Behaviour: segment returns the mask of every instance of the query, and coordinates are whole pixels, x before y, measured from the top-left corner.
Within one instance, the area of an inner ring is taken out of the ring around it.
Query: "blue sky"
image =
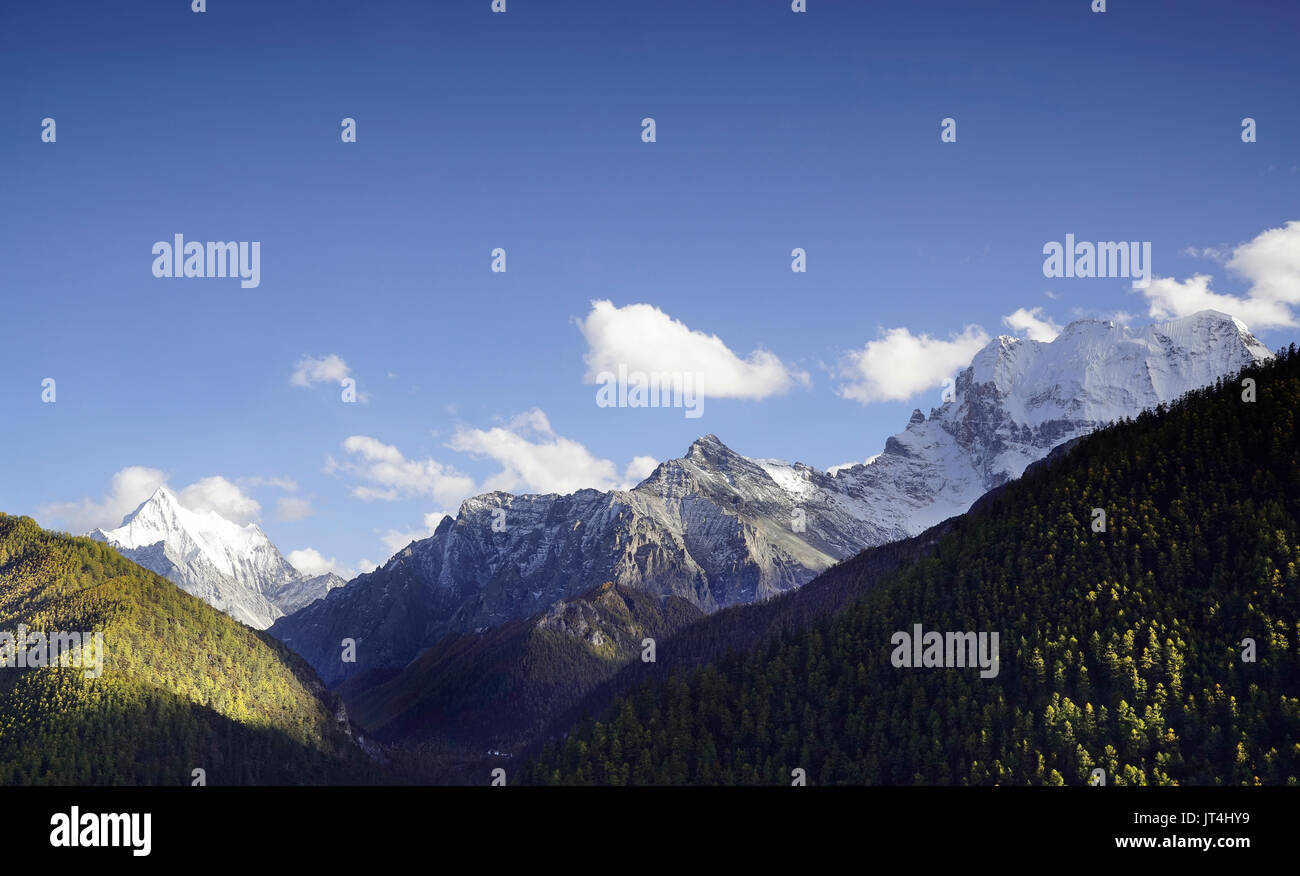
[[[710,431],[741,453],[829,465],[868,458],[912,411],[939,404],[939,381],[980,337],[1016,332],[1002,320],[1022,308],[1057,326],[1081,316],[1176,314],[1207,300],[1229,304],[1272,348],[1294,340],[1294,262],[1300,218],[1297,15],[1263,3],[1117,3],[1095,15],[1086,0],[984,4],[965,2],[854,3],[811,0],[804,15],[785,2],[508,2],[507,14],[491,14],[489,2],[210,2],[202,15],[173,0],[126,4],[6,3],[0,15],[0,221],[5,265],[0,509],[71,530],[112,518],[158,477],[196,502],[258,521],[284,552],[314,550],[349,571],[383,560],[433,512],[454,511],[457,491],[619,485]],[[671,354],[676,349],[723,372],[697,420],[680,409],[598,408],[588,362]],[[1157,285],[1146,295],[1124,279],[1045,279],[1041,247],[1070,233],[1082,240],[1151,241]],[[261,285],[245,290],[236,279],[155,279],[151,246],[178,233],[194,241],[260,241]],[[343,404],[336,376],[355,378],[363,402]],[[357,120],[357,143],[340,142],[342,118]],[[940,142],[941,119],[956,119],[957,142]],[[807,272],[790,271],[792,248],[807,250]],[[1256,119],[1258,142],[1242,143],[1242,118]],[[489,270],[494,247],[507,250],[507,272]],[[57,402],[40,401],[45,377],[57,380]],[[642,142],[642,118],[656,119],[656,143]],[[56,119],[57,142],[41,142],[45,117]],[[658,355],[635,339],[661,338]]]

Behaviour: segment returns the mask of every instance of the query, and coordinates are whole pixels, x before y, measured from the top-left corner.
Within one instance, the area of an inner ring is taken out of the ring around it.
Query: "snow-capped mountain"
[[[346,583],[337,575],[306,576],[289,564],[256,524],[239,525],[222,517],[213,511],[197,512],[185,508],[166,487],[159,487],[152,496],[127,516],[116,530],[93,529],[87,536],[105,542],[136,563],[168,578],[181,588],[254,628],[265,629],[277,618],[303,607]]]
[[[965,512],[981,494],[1023,474],[1025,468],[1059,444],[1171,400],[1272,355],[1239,320],[1213,310],[1190,316],[1134,329],[1108,321],[1082,320],[1069,324],[1051,343],[1002,336],[990,342],[955,379],[955,398],[926,415],[914,410],[907,429],[887,440],[884,450],[867,464],[838,468],[829,491],[810,475],[803,475],[804,484],[817,484],[816,493],[853,497],[864,510],[863,518],[891,540],[911,536],[951,516]]]
[[[629,491],[582,490],[568,496],[487,494],[464,501],[456,519],[446,517],[431,536],[408,546],[373,572],[274,624],[270,631],[306,657],[328,683],[370,669],[399,667],[450,632],[471,632],[528,615],[608,581],[684,598],[706,611],[759,600],[802,585],[829,565],[861,549],[917,534],[935,523],[967,510],[978,497],[1014,477],[1062,443],[1181,395],[1270,355],[1242,324],[1220,312],[1203,313],[1138,329],[1092,319],[1072,323],[1051,343],[1000,337],[981,350],[956,380],[955,397],[925,416],[920,410],[871,462],[826,473],[805,464],[741,457],[711,434],[694,442],[683,458],[664,462],[644,481]],[[357,662],[339,662],[339,642],[345,637],[357,640]]]

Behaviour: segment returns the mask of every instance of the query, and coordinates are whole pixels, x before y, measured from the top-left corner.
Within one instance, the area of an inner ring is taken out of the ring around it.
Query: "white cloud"
[[[340,383],[351,375],[350,369],[346,362],[336,354],[320,357],[306,355],[297,363],[290,379],[292,386],[308,387],[314,383],[323,382]]]
[[[244,493],[237,485],[220,476],[205,477],[177,492],[177,498],[184,507],[196,512],[214,511],[222,517],[240,524],[245,524],[257,521],[260,515],[261,507],[257,501]]]
[[[1144,292],[1149,301],[1149,315],[1159,320],[1184,316],[1207,309],[1217,310],[1239,318],[1252,328],[1261,329],[1296,325],[1294,318],[1284,303],[1216,293],[1209,288],[1211,280],[1209,275],[1197,274],[1185,282],[1163,277],[1153,279]]]
[[[488,457],[502,466],[501,471],[487,479],[482,486],[484,491],[500,490],[514,492],[557,493],[566,494],[585,488],[605,490],[625,488],[628,484],[620,478],[614,462],[596,457],[579,442],[556,435],[542,410],[534,409],[511,420],[507,427],[496,427],[487,430],[459,428],[447,445],[452,449],[480,457]]]
[[[934,339],[925,334],[913,335],[907,328],[896,328],[883,332],[879,339],[868,342],[863,349],[849,352],[839,366],[839,376],[847,382],[836,388],[841,397],[862,402],[906,400],[927,389],[941,385],[943,380],[968,365],[973,357],[991,339],[980,326],[970,325],[962,333],[952,335],[949,340]]]
[[[700,394],[707,398],[733,398],[760,399],[787,392],[795,382],[808,384],[807,373],[791,371],[775,354],[759,349],[742,358],[735,353],[717,336],[694,330],[652,305],[638,303],[616,308],[609,300],[592,301],[592,310],[578,325],[587,343],[585,383],[598,383],[602,373],[617,374],[621,364],[630,372],[700,374]]]
[[[624,474],[625,481],[632,486],[638,484],[652,473],[659,466],[659,461],[649,456],[635,456],[625,469]]]
[[[159,469],[140,466],[127,466],[113,475],[108,494],[98,501],[85,498],[76,502],[52,503],[41,507],[38,513],[47,518],[64,523],[73,533],[82,533],[95,528],[113,529],[119,526],[126,515],[132,512],[167,481],[167,476]],[[241,524],[258,521],[261,505],[234,483],[221,476],[210,476],[173,492],[181,505],[195,512],[214,511],[223,517]]]
[[[1049,342],[1054,340],[1063,327],[1053,321],[1046,315],[1041,307],[1036,307],[1027,309],[1022,307],[1011,314],[1003,317],[1002,322],[1018,334],[1031,340]]]
[[[331,572],[345,579],[350,579],[356,575],[355,571],[341,564],[333,557],[327,559],[318,550],[310,548],[291,551],[286,557],[287,561],[300,572],[308,576],[317,576]]]
[[[1181,317],[1206,309],[1222,311],[1240,319],[1254,330],[1300,325],[1292,308],[1300,303],[1300,221],[1290,221],[1285,226],[1264,231],[1253,239],[1235,248],[1226,263],[1229,270],[1245,279],[1250,284],[1244,296],[1219,293],[1210,288],[1211,276],[1199,273],[1184,281],[1164,277],[1154,278],[1142,292],[1149,302],[1149,316],[1159,319]]]
[[[429,497],[436,508],[451,509],[424,514],[422,529],[390,529],[380,537],[391,556],[413,541],[429,537],[446,515],[454,518],[464,498],[497,490],[516,493],[571,493],[586,487],[603,490],[630,489],[658,466],[657,460],[648,456],[636,456],[620,471],[614,462],[597,457],[580,443],[556,434],[544,412],[535,408],[510,420],[506,425],[485,429],[458,427],[446,446],[451,450],[496,463],[499,469],[480,482],[435,459],[412,460],[395,447],[368,436],[350,436],[343,445],[355,460],[327,459],[326,472],[343,472],[361,481],[352,488],[352,495],[365,500],[394,500]]]
[[[390,556],[394,555],[411,543],[428,537],[431,533],[421,530],[406,531],[390,530],[380,538],[387,549]]]
[[[307,355],[296,363],[294,371],[290,379],[291,385],[305,388],[317,383],[336,383],[343,386],[352,377],[351,370],[345,361],[335,353],[326,356],[316,357]],[[369,393],[356,391],[355,400],[365,404],[370,401]],[[355,380],[352,385],[355,390]]]
[[[1191,257],[1208,259],[1221,263],[1225,262],[1227,257],[1226,248],[1210,247],[1205,247],[1198,250],[1196,247],[1189,246],[1183,250],[1183,254]]]
[[[352,495],[365,500],[393,501],[404,498],[430,497],[441,507],[458,507],[461,500],[473,494],[474,480],[433,459],[409,460],[395,447],[385,444],[372,437],[357,435],[346,439],[342,445],[346,451],[360,458],[359,462],[339,462],[331,458],[327,461],[326,472],[344,471],[365,482],[354,487]]]
[[[145,501],[165,482],[166,478],[162,470],[140,466],[128,466],[114,474],[111,481],[109,493],[97,502],[87,498],[75,502],[53,503],[39,507],[38,513],[44,518],[63,523],[75,534],[80,534],[96,528],[113,529],[120,525],[123,518]]]
[[[277,518],[282,521],[293,521],[303,519],[313,515],[314,511],[309,500],[293,497],[286,497],[277,501]]]
[[[453,515],[448,515],[443,512],[432,512],[425,515],[423,520],[424,528],[408,531],[390,530],[382,536],[381,540],[387,548],[390,556],[405,548],[411,542],[421,540],[432,535],[444,517]]]

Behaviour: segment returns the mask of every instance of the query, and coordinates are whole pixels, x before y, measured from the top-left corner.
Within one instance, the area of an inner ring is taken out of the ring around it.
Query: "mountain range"
[[[451,633],[477,634],[514,619],[525,618],[605,583],[683,599],[705,612],[764,600],[799,587],[833,564],[868,547],[907,538],[967,509],[981,496],[1017,477],[1054,447],[1177,398],[1271,355],[1243,324],[1224,313],[1208,311],[1134,329],[1111,321],[1081,320],[1070,324],[1050,343],[999,336],[982,349],[956,379],[953,394],[927,416],[917,409],[904,431],[888,439],[882,452],[865,463],[823,472],[805,464],[743,457],[710,434],[694,442],[682,459],[668,460],[630,491],[581,490],[570,495],[485,494],[464,501],[456,518],[446,517],[430,537],[411,543],[379,568],[272,624],[270,632],[301,653],[330,685],[372,670],[396,670]],[[340,642],[349,637],[357,643],[356,662],[340,661]]]
[[[956,378],[953,396],[894,436],[871,461],[824,472],[800,463],[743,457],[709,434],[630,490],[542,496],[480,495],[375,571],[352,580],[302,575],[257,528],[187,508],[164,486],[116,527],[76,540],[0,514],[0,615],[33,628],[103,630],[112,646],[98,682],[48,667],[3,674],[0,693],[0,772],[7,782],[185,783],[199,766],[218,783],[358,782],[381,779],[480,782],[487,768],[512,757],[529,782],[772,783],[807,761],[820,783],[1076,782],[1100,763],[1118,783],[1294,781],[1294,649],[1268,635],[1258,670],[1236,659],[1240,636],[1295,626],[1295,347],[1276,359],[1234,318],[1208,312],[1136,330],[1098,320],[1072,323],[1051,343],[995,339]],[[883,671],[891,632],[920,616],[941,627],[1005,630],[1010,654],[997,685]],[[1222,733],[1234,699],[1251,713],[1249,734]],[[1093,505],[1106,506],[1113,529],[1088,536]],[[1257,405],[1233,383],[1243,367],[1259,382]],[[339,661],[344,638],[355,639],[357,663]],[[1243,458],[1263,467],[1249,479],[1240,474]],[[932,747],[942,737],[961,741],[947,754]]]

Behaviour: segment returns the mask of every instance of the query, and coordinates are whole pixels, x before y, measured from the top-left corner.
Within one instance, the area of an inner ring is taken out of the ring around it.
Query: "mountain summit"
[[[87,536],[106,543],[131,560],[171,580],[181,588],[254,628],[265,629],[278,617],[302,607],[346,582],[336,575],[306,576],[290,565],[256,524],[239,525],[222,517],[214,511],[196,512],[183,507],[172,492],[162,485],[152,496],[124,518],[118,529],[93,529]]]
[[[711,434],[694,441],[682,459],[668,460],[632,490],[519,496],[496,492],[470,498],[428,538],[409,544],[381,568],[274,624],[271,631],[309,660],[328,683],[371,669],[398,668],[451,632],[474,633],[532,614],[607,582],[686,599],[705,612],[764,599],[800,586],[833,563],[870,546],[906,538],[966,509],[985,492],[1015,478],[1055,446],[1214,382],[1270,355],[1241,323],[1224,314],[1210,311],[1137,329],[1091,319],[1072,323],[1052,343],[997,337],[955,379],[955,396],[926,416],[919,411],[871,462],[826,473],[804,464],[740,456]],[[351,636],[359,643],[356,663],[339,663],[338,641]]]

